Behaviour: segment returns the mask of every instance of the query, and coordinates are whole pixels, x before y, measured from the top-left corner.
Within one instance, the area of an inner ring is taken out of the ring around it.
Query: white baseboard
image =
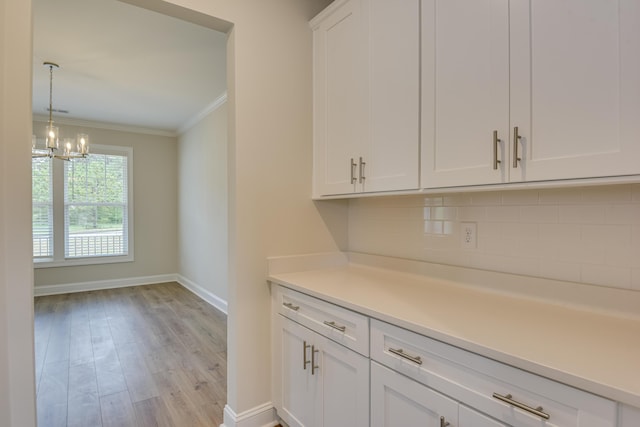
[[[190,291],[214,307],[221,311],[225,314],[228,314],[228,310],[227,301],[220,298],[216,295],[198,285],[197,284],[181,275],[177,275],[177,282]]]
[[[68,284],[50,285],[34,286],[34,296],[41,296],[80,292],[98,290],[145,285],[177,281],[179,275],[173,274],[167,274],[163,275],[147,276],[130,278],[82,282]]]
[[[227,405],[225,405],[224,412],[224,419],[223,424],[219,427],[273,427],[279,424],[279,422],[276,417],[275,410],[272,403],[269,402],[241,413],[237,414]]]

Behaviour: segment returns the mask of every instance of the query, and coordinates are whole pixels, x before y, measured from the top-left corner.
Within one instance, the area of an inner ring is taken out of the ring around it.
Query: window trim
[[[99,154],[123,155],[127,157],[127,191],[128,201],[127,206],[128,224],[127,228],[128,234],[128,255],[110,255],[83,257],[65,258],[64,243],[64,164],[60,161],[53,161],[53,193],[54,213],[53,238],[54,244],[53,257],[33,257],[33,264],[35,269],[58,267],[83,266],[130,262],[134,262],[134,209],[133,148],[124,146],[91,144],[91,152]],[[62,244],[57,243],[59,240]],[[59,247],[61,250],[56,251]]]

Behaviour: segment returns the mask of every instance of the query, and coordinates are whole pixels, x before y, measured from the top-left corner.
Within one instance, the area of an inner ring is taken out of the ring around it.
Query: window
[[[52,170],[51,166],[52,160],[48,158],[34,158],[32,161],[32,195],[33,201],[32,210],[33,232],[33,254],[34,258],[49,258],[53,256],[53,208],[52,185]]]
[[[37,267],[132,261],[132,213],[131,194],[132,148],[99,146],[94,145],[88,158],[63,161],[44,159],[33,159],[33,227],[34,259]],[[44,176],[49,176],[49,186],[45,181]]]

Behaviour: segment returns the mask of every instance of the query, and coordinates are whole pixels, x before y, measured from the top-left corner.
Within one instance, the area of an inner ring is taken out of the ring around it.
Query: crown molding
[[[183,134],[194,126],[202,120],[208,115],[219,108],[226,103],[227,99],[227,93],[226,91],[222,94],[200,112],[193,117],[188,120],[178,129],[177,134],[178,136]]]
[[[136,133],[159,136],[170,137],[174,138],[178,136],[177,132],[130,125],[103,122],[63,117],[55,117],[54,122],[60,124],[92,128]],[[33,114],[33,121],[38,122],[48,122],[48,116]]]

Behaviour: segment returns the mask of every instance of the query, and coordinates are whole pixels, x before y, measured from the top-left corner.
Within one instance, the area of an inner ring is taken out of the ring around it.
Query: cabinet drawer
[[[277,286],[275,290],[275,305],[274,310],[286,317],[299,323],[365,356],[369,356],[369,323],[367,317],[352,311],[281,286]]]
[[[371,320],[371,358],[471,407],[487,414],[506,424],[521,427],[616,427],[616,403],[611,401],[495,361],[380,321]]]

